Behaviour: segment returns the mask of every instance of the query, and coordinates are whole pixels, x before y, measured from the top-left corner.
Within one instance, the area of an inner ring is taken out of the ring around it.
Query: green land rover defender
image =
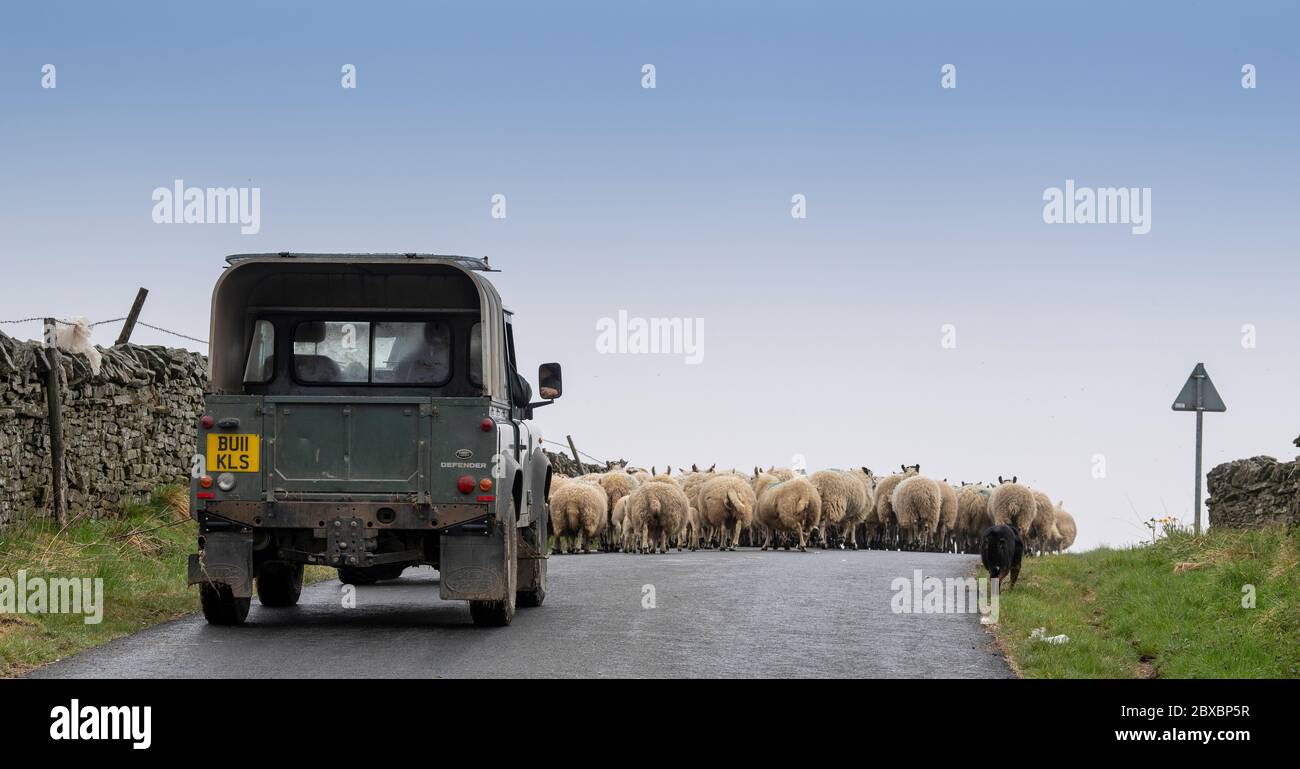
[[[562,394],[560,364],[539,367],[540,402],[531,401],[531,388],[517,370],[510,314],[485,274],[492,271],[486,259],[418,254],[279,254],[232,256],[215,287],[212,302],[208,391],[199,425],[191,486],[191,515],[199,524],[198,552],[189,558],[189,583],[199,585],[203,613],[212,624],[242,624],[255,589],[263,607],[284,607],[297,603],[307,563],[337,568],[341,582],[356,585],[397,578],[407,566],[426,564],[438,569],[440,598],[468,601],[476,625],[510,624],[516,606],[539,606],[545,598],[549,463],[526,419]]]

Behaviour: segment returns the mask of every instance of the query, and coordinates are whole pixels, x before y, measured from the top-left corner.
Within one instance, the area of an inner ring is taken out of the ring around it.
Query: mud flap
[[[229,586],[234,597],[239,598],[251,597],[253,586],[253,537],[251,532],[213,532],[202,535],[204,543],[199,553],[190,555],[188,563],[188,585],[205,583],[222,584]]]
[[[549,458],[537,447],[531,455],[525,497],[525,508],[518,531],[517,556],[517,590],[522,593],[535,590],[546,591],[546,580],[548,531],[550,519],[549,506],[546,501],[546,479],[550,469]]]
[[[518,530],[517,559],[517,591],[522,592],[546,589],[546,579],[547,557],[546,550],[549,513],[547,506],[543,505],[543,512],[534,525]]]
[[[513,598],[516,576],[512,567],[514,557],[512,545],[516,537],[512,524],[509,533],[502,521],[493,521],[487,533],[447,533],[440,538],[440,598],[450,600],[497,601]]]

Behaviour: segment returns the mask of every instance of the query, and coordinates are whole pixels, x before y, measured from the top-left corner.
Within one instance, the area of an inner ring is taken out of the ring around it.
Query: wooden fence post
[[[146,288],[140,287],[136,297],[118,337],[114,345],[123,345],[128,343],[148,293]]]
[[[61,379],[61,356],[56,343],[55,328],[56,321],[52,318],[45,318],[44,349],[47,366],[46,392],[47,396],[47,411],[50,441],[50,464],[53,507],[58,525],[62,528],[67,524],[67,506],[64,482],[64,467],[65,457],[61,411],[62,390]]]

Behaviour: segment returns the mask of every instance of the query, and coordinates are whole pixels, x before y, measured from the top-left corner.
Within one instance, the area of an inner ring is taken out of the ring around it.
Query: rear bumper
[[[505,601],[516,589],[513,562],[516,532],[511,525],[492,516],[489,504],[426,505],[388,502],[261,502],[209,500],[199,512],[201,553],[190,556],[189,577],[190,584],[226,584],[238,598],[250,596],[253,588],[256,529],[311,531],[311,539],[324,540],[315,547],[299,550],[282,544],[272,558],[337,567],[366,568],[390,564],[433,562],[442,573],[439,592],[443,599]],[[389,540],[404,543],[405,550],[377,549],[383,531],[403,534]],[[438,549],[434,556],[425,548],[430,539],[410,536],[412,532],[442,534],[432,542]]]
[[[249,527],[325,530],[337,519],[355,520],[366,529],[375,530],[439,531],[469,523],[486,520],[491,513],[491,505],[486,503],[463,503],[433,504],[385,501],[271,501],[207,500],[200,512],[200,521],[205,514]]]

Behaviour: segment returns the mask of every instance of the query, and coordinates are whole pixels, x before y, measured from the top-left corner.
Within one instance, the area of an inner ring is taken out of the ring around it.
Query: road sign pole
[[[1199,537],[1201,533],[1201,510],[1202,498],[1201,491],[1203,418],[1204,400],[1204,383],[1206,375],[1202,374],[1196,378],[1196,450],[1195,471],[1194,534]]]
[[[1197,410],[1196,415],[1196,431],[1195,484],[1194,531],[1196,536],[1200,536],[1201,532],[1202,476],[1202,446],[1203,424],[1203,411]]]

